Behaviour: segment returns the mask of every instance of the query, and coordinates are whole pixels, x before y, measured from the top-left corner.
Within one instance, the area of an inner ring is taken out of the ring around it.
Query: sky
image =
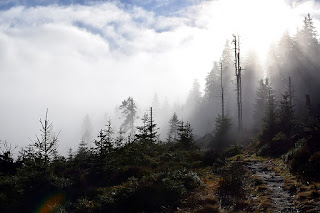
[[[81,129],[83,118],[89,113],[95,126],[94,131],[102,128],[108,118],[113,116],[115,108],[127,97],[132,96],[141,108],[150,106],[155,92],[162,103],[166,99],[172,104],[183,104],[194,79],[198,79],[203,89],[205,77],[212,67],[214,61],[219,59],[224,45],[227,39],[231,40],[234,33],[241,36],[241,46],[244,54],[250,50],[256,51],[261,57],[262,61],[271,43],[276,41],[286,29],[292,34],[302,25],[303,17],[310,13],[318,30],[320,17],[320,5],[319,1],[261,0],[136,0],[111,1],[92,0],[2,0],[0,6],[0,140],[6,140],[21,147],[27,145],[39,132],[39,119],[44,117],[46,109],[49,108],[49,119],[53,122],[54,130],[60,133],[59,151],[63,153],[70,147],[75,148],[81,138]]]

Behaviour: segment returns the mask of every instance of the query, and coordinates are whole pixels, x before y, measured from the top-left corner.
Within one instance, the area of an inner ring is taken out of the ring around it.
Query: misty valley
[[[76,126],[65,129],[55,128],[58,119],[52,122],[57,111],[52,105],[42,112],[37,124],[38,132],[29,132],[28,146],[21,142],[8,140],[0,133],[0,212],[37,212],[41,213],[60,212],[224,212],[320,212],[320,43],[317,26],[319,13],[314,14],[305,13],[299,21],[301,25],[292,32],[285,31],[273,42],[263,56],[258,47],[245,51],[248,39],[240,34],[228,34],[224,39],[221,50],[203,79],[195,78],[183,101],[171,101],[153,91],[152,84],[159,84],[163,87],[179,88],[188,77],[179,74],[177,79],[167,71],[161,73],[162,79],[147,82],[152,74],[139,75],[143,83],[134,81],[133,74],[128,74],[128,80],[118,81],[112,77],[97,85],[89,84],[83,87],[93,87],[96,91],[75,90],[72,96],[86,96],[85,102],[77,102],[78,99],[64,99],[68,103],[82,104],[86,102],[99,105],[96,109],[99,119],[92,119],[88,113],[82,121],[82,130],[75,133]],[[99,26],[87,26],[78,20],[71,23],[99,36],[118,41],[110,44],[110,49],[121,49],[126,44],[133,48],[135,42],[128,44],[123,41],[133,39],[130,33],[125,32],[123,37],[108,38],[117,33],[119,26],[113,26],[106,37]],[[133,6],[135,24],[147,22],[142,16],[147,15],[155,19],[159,16],[148,13],[150,4]],[[102,7],[111,8],[110,16],[117,16],[112,11],[124,10],[130,7],[120,1],[116,3],[107,3]],[[6,122],[18,123],[9,133],[17,136],[30,128],[20,129],[18,124],[26,116]],[[114,99],[100,91],[102,87],[117,94],[114,90],[126,91],[126,97],[118,95]],[[64,84],[61,76],[47,75],[48,84]],[[98,65],[94,55],[87,58],[74,52],[75,58]],[[157,33],[164,35],[171,26],[163,24],[157,28]],[[70,12],[64,0],[58,8],[62,15]],[[111,67],[133,63],[125,60],[121,63],[109,62]],[[39,60],[50,61],[49,56],[38,54]],[[30,9],[36,11],[46,9],[46,4]],[[104,115],[99,110],[104,107],[113,108]],[[165,10],[160,6],[159,17],[164,19]],[[0,109],[2,117],[9,111],[10,107]],[[137,54],[145,64],[149,56]],[[177,43],[185,45],[194,38],[189,38]],[[44,90],[42,94],[50,99],[50,90]],[[82,6],[77,5],[72,9],[77,12],[82,11]],[[68,114],[63,114],[62,123],[68,121]],[[193,55],[199,54],[206,59],[205,53],[193,51]],[[60,140],[64,133],[74,136]],[[18,33],[19,23],[11,26]],[[34,37],[31,30],[23,36]],[[146,98],[150,93],[154,93],[152,101]],[[18,6],[13,12],[22,10],[32,13]],[[75,79],[86,74],[81,73],[71,77]],[[204,22],[191,24],[207,27]],[[159,43],[165,48],[166,37]],[[10,16],[2,9],[0,16]],[[200,65],[193,72],[203,72]],[[77,107],[70,107],[70,117]],[[122,85],[114,88],[113,80]],[[115,58],[122,58],[121,54],[117,51]],[[40,91],[42,84],[34,83]],[[175,89],[168,89],[168,97]],[[20,104],[12,104],[13,111]],[[31,56],[21,53],[26,60]],[[120,13],[119,19],[128,15]],[[89,19],[85,12],[80,15]],[[191,16],[197,13],[190,9]],[[120,97],[122,101],[113,105]],[[36,98],[25,98],[37,102]],[[68,70],[74,68],[68,63]],[[124,55],[133,54],[128,50]],[[157,25],[150,21],[147,25]],[[176,60],[170,56],[166,60]],[[141,92],[137,96],[136,87]],[[177,21],[172,17],[171,24]],[[94,102],[103,99],[107,102]],[[151,44],[147,51],[154,48]],[[158,52],[165,51],[158,47]],[[152,52],[152,57],[159,56]],[[134,31],[129,24],[127,28]],[[4,129],[6,123],[0,127]]]

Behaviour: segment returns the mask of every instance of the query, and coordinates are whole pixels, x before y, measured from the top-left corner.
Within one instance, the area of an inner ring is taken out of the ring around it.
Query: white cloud
[[[288,24],[293,17],[294,21],[302,22],[301,15],[305,15],[310,8],[315,14],[319,14],[319,7],[307,2],[298,6],[293,10],[283,3],[278,3],[274,0],[259,4],[252,0],[240,1],[252,4],[256,7],[250,10],[236,0],[204,2],[178,11],[176,16],[167,17],[158,15],[138,7],[126,8],[119,3],[105,3],[86,6],[78,5],[71,6],[17,7],[0,12],[0,91],[1,106],[0,135],[4,139],[25,145],[30,142],[26,139],[38,131],[38,118],[43,115],[47,106],[57,129],[62,129],[61,137],[62,149],[78,142],[80,137],[79,133],[83,116],[88,113],[98,117],[107,111],[111,112],[116,104],[120,104],[123,99],[132,96],[142,105],[150,106],[152,96],[156,91],[161,97],[168,96],[169,100],[183,102],[194,78],[198,78],[202,84],[206,73],[210,71],[213,60],[218,60],[226,38],[231,39],[231,34],[238,30],[244,37],[243,46],[257,45],[257,43],[245,43],[268,31],[272,32],[275,22],[267,22],[270,16],[272,21],[279,19],[279,29]],[[282,8],[271,11],[272,3]],[[243,10],[253,12],[243,17]],[[277,31],[270,35],[275,37],[280,33]],[[20,129],[21,133],[17,134],[15,129]],[[238,15],[235,19],[232,14]],[[261,12],[265,17],[260,17]]]

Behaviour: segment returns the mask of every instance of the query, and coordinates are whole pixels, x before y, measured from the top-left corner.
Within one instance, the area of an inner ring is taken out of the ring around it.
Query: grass
[[[218,186],[218,176],[212,172],[212,171],[211,167],[203,167],[205,168],[197,169],[197,171],[196,171],[200,178],[202,183],[199,189],[198,189],[191,193],[183,199],[182,199],[180,204],[176,211],[177,212],[220,212],[220,204],[219,200],[216,195],[216,190]]]
[[[271,212],[272,207],[271,196],[270,198],[270,193],[266,185],[260,177],[256,176],[251,174],[249,177],[250,185],[249,184],[251,195],[251,200],[254,212]]]
[[[280,175],[284,178],[284,182],[283,186],[285,190],[289,191],[291,195],[294,195],[294,203],[296,207],[299,211],[304,212],[320,212],[320,183],[315,182],[309,183],[302,180],[298,178],[290,172],[288,165],[280,158],[268,158],[260,159],[269,164],[276,175]]]
[[[221,206],[221,198],[217,196],[220,184],[221,184],[221,173],[217,173],[209,167],[202,167],[202,168],[195,170],[200,177],[203,184],[199,189],[186,197],[181,203],[176,212],[274,212],[270,191],[267,186],[261,178],[253,174],[248,169],[245,173],[243,183],[244,193],[244,197],[238,197],[232,204],[225,206]],[[287,164],[281,158],[272,158],[257,156],[254,154],[242,153],[226,159],[226,164],[219,170],[223,170],[231,164],[235,163],[244,165],[248,163],[256,161],[265,163],[267,165],[264,170],[270,170],[283,177],[283,186],[291,195],[295,196],[294,203],[297,208],[300,212],[320,212],[320,183],[313,182],[311,183],[304,182],[296,177],[295,175],[291,174]]]

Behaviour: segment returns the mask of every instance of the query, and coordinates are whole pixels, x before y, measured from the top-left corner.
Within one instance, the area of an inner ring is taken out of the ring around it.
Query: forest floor
[[[211,167],[205,168],[198,172],[202,180],[203,184],[201,188],[183,200],[176,212],[285,212],[289,213],[298,212],[320,212],[320,183],[303,181],[290,173],[287,164],[281,159],[267,158],[259,157],[254,154],[250,154],[246,153],[227,159],[229,165],[236,163],[243,166],[245,173],[242,179],[244,192],[244,196],[233,197],[233,204],[223,205],[219,196],[219,187],[222,177],[213,172]]]
[[[284,178],[279,172],[275,172],[272,167],[268,162],[253,160],[247,162],[246,166],[252,174],[251,176],[254,181],[255,193],[251,193],[251,199],[259,201],[256,207],[259,211],[259,207],[263,207],[260,210],[268,211],[273,212],[289,212],[287,213],[299,212],[294,204],[294,193],[287,190],[284,186]],[[264,202],[262,202],[264,196],[265,198]],[[263,203],[266,206],[261,206]]]
[[[269,203],[271,212],[320,212],[320,182],[310,182],[302,180],[297,177],[290,172],[288,166],[282,159],[266,158],[259,158],[254,155],[252,155],[247,159],[246,164],[248,168],[252,173],[252,177],[262,180],[262,184],[265,184],[267,193],[270,197]],[[261,185],[257,184],[258,188],[262,186]]]

